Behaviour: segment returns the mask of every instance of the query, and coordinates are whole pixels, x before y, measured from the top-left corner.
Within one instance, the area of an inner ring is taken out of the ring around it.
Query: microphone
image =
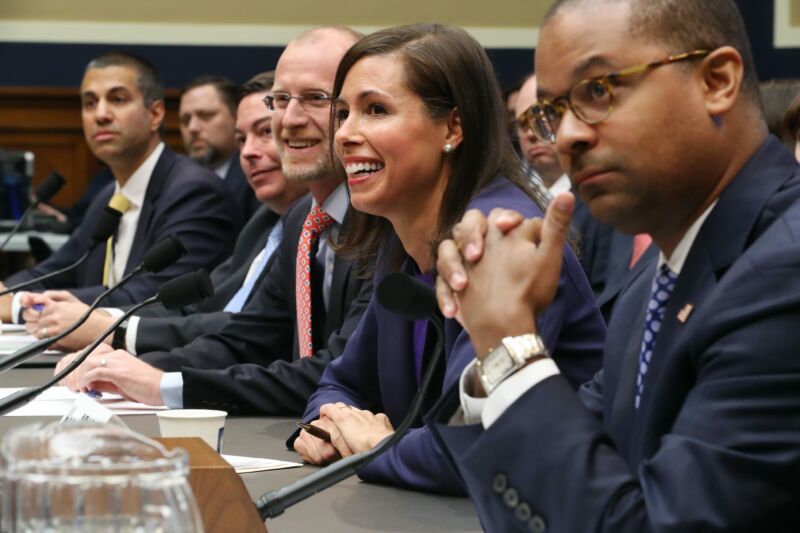
[[[45,178],[41,184],[36,188],[33,201],[25,211],[20,219],[8,234],[6,238],[0,246],[0,251],[4,248],[13,236],[18,232],[34,209],[41,203],[46,203],[62,188],[65,183],[65,179],[57,172],[53,172]]]
[[[377,289],[376,294],[379,303],[384,307],[411,320],[428,319],[437,332],[437,339],[432,357],[423,377],[418,391],[413,400],[408,413],[394,433],[369,450],[342,459],[292,484],[265,494],[255,503],[262,520],[279,516],[287,508],[349,477],[387,450],[403,437],[421,411],[424,399],[443,352],[442,342],[444,337],[442,318],[437,314],[438,307],[433,290],[422,282],[403,273],[391,273],[384,277]]]
[[[43,385],[22,389],[0,400],[0,416],[12,410],[29,402],[46,390],[63,379],[83,362],[95,348],[125,320],[131,315],[143,307],[159,302],[168,308],[187,305],[201,300],[213,295],[213,286],[206,270],[202,269],[188,273],[168,281],[161,286],[157,294],[130,308],[111,325],[94,341],[88,346],[72,361]]]
[[[21,349],[0,360],[0,373],[7,371],[31,359],[50,347],[54,343],[70,334],[86,321],[91,313],[107,295],[123,285],[135,275],[143,271],[157,272],[176,262],[187,251],[176,235],[171,235],[152,246],[145,254],[141,264],[127,275],[121,279],[119,283],[113,287],[107,289],[97,297],[82,315],[70,326],[59,334],[40,340]],[[172,292],[167,292],[165,298],[173,298]],[[171,290],[168,285],[167,290]]]
[[[89,255],[96,245],[104,242],[113,235],[119,224],[122,214],[121,212],[109,207],[105,207],[96,221],[91,234],[91,245],[81,257],[75,262],[60,269],[27,281],[6,288],[0,292],[0,296],[11,293],[65,273],[78,267],[87,259]]]

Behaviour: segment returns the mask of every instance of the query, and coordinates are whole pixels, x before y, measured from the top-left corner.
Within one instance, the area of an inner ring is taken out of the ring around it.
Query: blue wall
[[[109,49],[125,49],[146,57],[155,64],[168,87],[179,88],[195,75],[209,73],[226,75],[236,82],[242,82],[257,72],[273,68],[281,51],[282,47],[232,46],[114,46],[70,44],[0,43],[0,86],[78,87],[84,66],[92,58]],[[773,49],[773,2],[745,0],[737,0],[745,21],[752,42],[760,79],[800,77],[800,49]],[[502,86],[511,84],[533,68],[533,49],[493,49],[488,52],[495,67]]]

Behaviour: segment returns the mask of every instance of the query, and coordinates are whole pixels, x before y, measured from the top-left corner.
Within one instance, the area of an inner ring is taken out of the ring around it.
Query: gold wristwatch
[[[548,358],[549,354],[540,336],[536,334],[527,334],[518,336],[503,338],[500,345],[489,352],[484,358],[477,361],[477,372],[487,396],[503,381],[518,370],[526,365],[531,359],[542,356]]]

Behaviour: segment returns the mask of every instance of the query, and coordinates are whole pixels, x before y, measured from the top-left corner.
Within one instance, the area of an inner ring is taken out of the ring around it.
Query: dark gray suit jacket
[[[231,314],[222,310],[242,285],[254,259],[264,247],[268,238],[279,219],[279,215],[263,205],[255,214],[240,233],[235,245],[233,255],[211,272],[214,295],[198,304],[175,310],[168,310],[160,305],[142,309],[137,315],[140,319],[137,329],[135,353],[145,353],[158,350],[168,350],[186,345],[201,335],[220,331],[229,321]],[[254,289],[248,297],[247,302],[251,299],[261,281],[269,269],[275,254],[269,261],[255,282]]]
[[[338,256],[335,260],[327,309],[324,305],[322,290],[324,272],[321,266],[312,266],[312,335],[316,353],[311,357],[299,358],[296,328],[295,287],[295,261],[300,233],[311,206],[311,197],[306,197],[292,208],[284,219],[284,235],[272,266],[253,298],[240,313],[233,314],[228,324],[218,333],[203,336],[182,348],[141,355],[142,359],[166,371],[181,371],[184,383],[183,396],[184,407],[220,408],[231,414],[298,415],[302,414],[309,396],[315,391],[326,365],[343,352],[347,340],[360,321],[372,295],[372,281],[361,279],[355,266]]]

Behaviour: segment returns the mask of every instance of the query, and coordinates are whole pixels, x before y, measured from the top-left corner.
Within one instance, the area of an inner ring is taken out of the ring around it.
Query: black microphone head
[[[187,273],[166,282],[159,288],[157,296],[158,300],[168,309],[174,309],[195,303],[213,295],[214,289],[208,273],[205,269],[200,269],[194,272]]]
[[[158,272],[171,265],[187,252],[179,238],[173,234],[157,243],[146,252],[142,261],[143,268],[149,272]]]
[[[106,205],[98,218],[94,226],[92,233],[92,240],[93,244],[104,242],[113,235],[119,225],[122,214],[121,212]]]
[[[400,273],[390,273],[379,283],[376,293],[378,302],[384,307],[409,319],[416,320],[427,318],[436,312],[438,306],[434,291],[424,283],[406,274]]]
[[[35,190],[35,198],[37,203],[47,203],[62,188],[65,183],[65,179],[58,172],[53,172],[44,179]]]

